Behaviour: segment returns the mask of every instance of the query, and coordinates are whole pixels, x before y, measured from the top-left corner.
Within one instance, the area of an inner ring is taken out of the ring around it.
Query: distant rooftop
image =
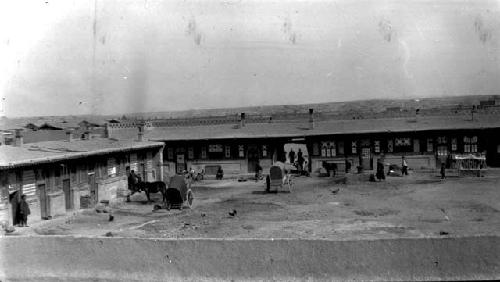
[[[154,142],[144,141],[142,142],[130,140],[118,140],[99,138],[88,140],[74,140],[70,142],[66,141],[50,141],[27,144],[21,147],[7,146],[0,146],[0,169],[20,166],[24,166],[41,163],[46,163],[69,159],[73,159],[95,155],[149,148],[160,147],[164,144],[160,142]]]
[[[473,122],[470,116],[451,116],[447,117],[431,116],[430,117],[406,118],[367,119],[341,120],[315,121],[313,130],[308,128],[308,122],[297,122],[249,123],[242,127],[236,124],[221,124],[201,126],[187,126],[156,128],[145,132],[145,139],[159,141],[221,139],[271,138],[288,137],[296,137],[315,136],[335,134],[351,134],[397,132],[406,132],[440,130],[480,129],[493,128],[500,128],[500,119],[496,116],[475,116]],[[118,138],[130,138],[130,131],[128,137],[120,136],[120,132],[113,133],[113,137]]]

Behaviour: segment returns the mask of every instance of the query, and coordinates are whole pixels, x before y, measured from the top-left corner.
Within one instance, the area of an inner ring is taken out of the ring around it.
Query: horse
[[[150,198],[150,194],[153,193],[162,193],[163,204],[167,201],[167,189],[166,184],[162,181],[148,182],[144,182],[140,181],[134,185],[133,190],[131,190],[131,195],[127,196],[128,200],[130,196],[137,192],[140,193],[138,192],[144,191],[146,194],[148,202],[152,202]]]

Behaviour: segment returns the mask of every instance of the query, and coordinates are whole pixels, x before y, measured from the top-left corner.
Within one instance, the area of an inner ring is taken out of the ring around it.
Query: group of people
[[[303,155],[303,153],[299,147],[298,151],[296,156],[294,149],[293,151],[293,147],[288,154],[290,164],[292,164],[296,165],[299,172],[304,170],[305,166],[307,165],[306,160]]]
[[[384,162],[383,157],[382,157],[377,160],[376,177],[379,181],[385,180]],[[401,172],[402,176],[407,175],[408,175],[408,164],[405,157],[403,156],[402,155]],[[389,175],[393,169],[394,168],[389,167],[389,170],[387,174]]]
[[[19,196],[19,191],[18,193],[17,191],[10,195],[10,202],[12,206],[13,224],[14,226],[23,227],[28,227],[28,216],[29,216],[31,212],[30,211],[29,204],[26,200],[26,195],[21,195],[20,199]]]

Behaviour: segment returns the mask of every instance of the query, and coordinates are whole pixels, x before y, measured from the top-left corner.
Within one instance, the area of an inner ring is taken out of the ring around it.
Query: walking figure
[[[442,162],[440,171],[441,175],[441,179],[445,179],[446,177],[445,173],[446,173],[445,163],[443,163]]]
[[[294,164],[295,160],[295,153],[293,149],[291,149],[288,155],[289,155],[289,160],[290,164]]]
[[[383,161],[380,157],[377,162],[377,167],[376,178],[381,181],[381,180],[385,180],[384,166]]]
[[[26,195],[22,195],[21,197],[20,206],[19,210],[21,218],[20,219],[20,226],[23,227],[28,227],[27,222],[28,215],[30,215],[30,210],[29,205],[26,201]]]
[[[402,171],[401,169],[402,175],[408,175],[408,165],[404,156],[402,158]]]

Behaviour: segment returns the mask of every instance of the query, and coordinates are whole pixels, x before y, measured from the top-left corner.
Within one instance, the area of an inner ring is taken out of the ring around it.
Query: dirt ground
[[[145,204],[145,194],[133,195],[131,203],[123,203],[113,209],[114,221],[108,222],[108,214],[87,210],[58,222],[46,222],[42,225],[23,229],[21,234],[132,237],[169,238],[320,238],[337,239],[460,236],[500,234],[500,175],[487,175],[483,177],[452,177],[442,180],[435,174],[413,172],[407,177],[389,177],[383,182],[368,182],[368,175],[350,174],[344,178],[295,177],[291,193],[264,194],[264,181],[255,182],[251,180],[244,182],[233,180],[195,182],[192,188],[195,198],[194,206],[190,209],[153,211],[153,205],[160,202],[160,194],[154,196],[156,203]],[[233,210],[238,211],[234,217],[228,214]]]

